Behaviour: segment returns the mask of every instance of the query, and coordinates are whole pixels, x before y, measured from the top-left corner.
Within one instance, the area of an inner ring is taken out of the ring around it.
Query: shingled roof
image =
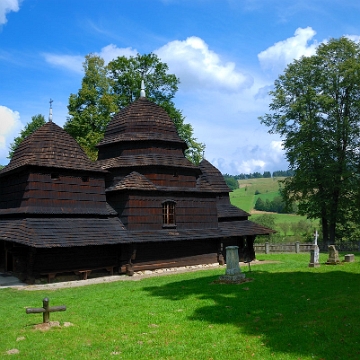
[[[109,169],[119,167],[128,167],[151,166],[155,165],[157,166],[172,167],[179,168],[179,167],[192,169],[196,170],[198,168],[187,159],[183,156],[176,156],[172,154],[140,154],[138,155],[133,155],[121,156],[113,158],[101,160],[97,161],[99,165],[104,169]]]
[[[10,171],[26,166],[41,166],[84,171],[101,172],[106,172],[96,163],[91,161],[73,138],[64,130],[53,122],[48,122],[24,140],[15,151],[10,162],[5,168],[0,171],[0,176]]]
[[[217,228],[201,229],[187,229],[181,230],[177,229],[165,230],[147,230],[129,231],[133,242],[137,243],[146,242],[156,242],[192,240],[202,240],[242,236],[267,235],[275,232],[274,230],[267,228],[248,220],[244,220],[242,221],[236,221],[220,223]]]
[[[127,243],[132,242],[132,239],[119,218],[24,218],[22,219],[0,219],[1,239],[38,248],[67,247]]]
[[[199,186],[205,188],[210,187],[213,191],[220,192],[225,192],[229,193],[231,190],[227,185],[220,171],[216,168],[207,160],[203,159],[199,165],[201,172],[202,170],[202,175],[199,177],[198,182]]]
[[[236,218],[240,217],[241,218],[250,216],[250,214],[241,209],[236,207],[236,206],[229,204],[219,204],[218,202],[217,206],[218,216],[219,219],[226,218]]]
[[[158,105],[144,97],[138,99],[115,115],[107,127],[104,138],[98,145],[99,148],[103,145],[107,145],[121,141],[129,141],[150,140],[165,141],[179,144],[184,149],[188,148],[186,144],[179,136],[173,122],[165,110]]]
[[[106,188],[106,192],[110,191],[123,190],[157,190],[157,187],[148,179],[143,175],[135,171],[133,171],[117,184],[107,189]]]

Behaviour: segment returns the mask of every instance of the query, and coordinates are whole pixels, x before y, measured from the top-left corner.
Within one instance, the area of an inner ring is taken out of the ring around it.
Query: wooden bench
[[[66,273],[75,273],[75,275],[77,275],[81,276],[82,280],[87,280],[92,271],[100,270],[102,269],[106,269],[112,276],[114,273],[114,269],[116,266],[114,265],[112,266],[105,266],[96,268],[86,269],[79,269],[61,270],[54,272],[43,272],[39,273],[42,275],[46,275],[48,279],[48,283],[52,283],[53,278],[54,280],[57,274]]]

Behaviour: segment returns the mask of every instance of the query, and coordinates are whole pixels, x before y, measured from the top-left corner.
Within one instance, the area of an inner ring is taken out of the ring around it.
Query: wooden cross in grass
[[[50,312],[64,311],[66,310],[66,306],[58,306],[50,307],[49,304],[49,300],[48,298],[44,298],[43,301],[43,307],[41,308],[27,308],[26,311],[27,314],[34,313],[43,313],[43,323],[48,323],[50,319]]]

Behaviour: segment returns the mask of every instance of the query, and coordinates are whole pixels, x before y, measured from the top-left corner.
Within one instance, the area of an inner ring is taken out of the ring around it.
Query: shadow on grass
[[[360,293],[360,274],[349,273],[340,268],[325,272],[288,272],[272,273],[264,271],[256,271],[246,273],[247,278],[253,278],[253,282],[247,282],[240,285],[214,284],[219,276],[208,276],[171,283],[160,287],[148,287],[143,289],[153,296],[175,301],[179,300],[196,299],[199,305],[188,319],[192,321],[205,321],[211,324],[227,324],[235,326],[240,332],[250,336],[260,336],[262,345],[268,347],[271,352],[292,353],[293,355],[313,357],[317,359],[360,359],[360,309],[359,305]],[[200,300],[205,300],[203,306]]]

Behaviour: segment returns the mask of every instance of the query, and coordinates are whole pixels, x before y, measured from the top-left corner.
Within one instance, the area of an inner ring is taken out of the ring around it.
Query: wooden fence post
[[[265,245],[265,254],[269,254],[270,252],[270,246],[269,242],[266,242]]]

